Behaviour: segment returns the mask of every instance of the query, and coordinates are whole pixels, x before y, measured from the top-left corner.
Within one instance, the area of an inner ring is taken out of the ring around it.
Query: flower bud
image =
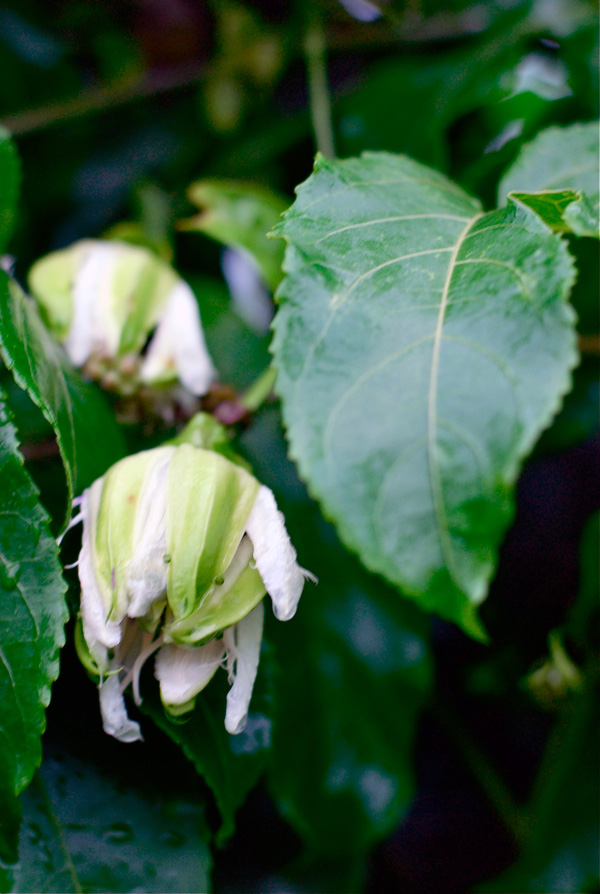
[[[155,448],[120,460],[80,498],[83,534],[79,564],[82,634],[78,648],[86,667],[96,668],[100,677],[100,701],[105,731],[126,742],[141,738],[140,727],[127,717],[122,693],[131,682],[135,700],[139,703],[139,675],[145,659],[158,650],[155,667],[164,707],[175,716],[192,709],[196,697],[221,665],[227,666],[231,687],[227,701],[225,726],[231,734],[243,730],[258,666],[263,624],[263,596],[269,592],[277,618],[287,621],[294,615],[307,573],[300,567],[272,493],[240,465],[215,452],[186,443]]]
[[[34,264],[29,275],[30,290],[40,306],[49,328],[63,344],[74,366],[85,368],[95,378],[102,378],[109,370],[121,375],[127,370],[141,382],[154,386],[175,384],[179,380],[188,391],[199,396],[206,393],[215,374],[205,343],[197,302],[190,288],[169,265],[144,248],[113,241],[83,240],[66,249],[54,252]],[[141,353],[154,329],[153,335],[143,357]]]

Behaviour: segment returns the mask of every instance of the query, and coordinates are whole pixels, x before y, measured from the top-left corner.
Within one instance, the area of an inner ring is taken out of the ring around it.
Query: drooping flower
[[[174,716],[193,709],[195,698],[221,666],[226,666],[231,685],[226,704],[225,727],[231,733],[239,733],[244,727],[258,666],[263,626],[263,598],[268,591],[277,619],[288,620],[295,614],[307,573],[300,567],[272,492],[239,465],[210,450],[183,444],[145,451],[118,462],[80,497],[80,514],[84,529],[78,566],[81,586],[81,658],[99,676],[100,704],[105,732],[127,742],[141,738],[140,726],[127,716],[123,693],[131,683],[135,701],[140,702],[139,679],[143,663],[156,651],[155,671],[164,707]]]
[[[215,376],[215,371],[206,347],[197,302],[191,289],[170,266],[147,249],[115,241],[83,240],[66,249],[54,252],[34,263],[29,275],[29,287],[41,308],[49,328],[63,344],[74,366],[85,368],[92,377],[100,378],[108,372],[119,377],[124,371],[138,382],[153,386],[179,383],[197,397],[205,394]]]

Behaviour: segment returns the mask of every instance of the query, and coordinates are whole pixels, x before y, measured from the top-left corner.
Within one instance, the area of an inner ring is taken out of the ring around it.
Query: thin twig
[[[304,48],[306,61],[310,111],[317,149],[323,155],[329,157],[335,157],[331,100],[329,91],[326,58],[326,43],[325,32],[319,10],[315,2],[311,8],[311,17],[304,41]]]
[[[115,108],[140,99],[150,98],[161,94],[193,85],[201,77],[202,69],[197,63],[181,65],[162,72],[149,72],[136,81],[116,86],[100,86],[85,90],[68,99],[20,112],[2,119],[0,123],[16,136],[26,135],[64,122],[83,117],[90,113]]]

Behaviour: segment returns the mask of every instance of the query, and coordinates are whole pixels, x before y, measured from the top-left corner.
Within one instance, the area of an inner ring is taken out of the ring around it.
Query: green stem
[[[435,710],[444,730],[450,737],[474,777],[505,826],[520,847],[524,844],[527,836],[527,816],[515,801],[510,789],[463,727],[450,707],[438,703]]]
[[[240,399],[240,404],[249,412],[255,412],[267,399],[271,393],[275,382],[276,374],[275,366],[271,365],[262,372]]]
[[[528,815],[537,823],[536,836],[539,840],[545,840],[544,829],[549,823],[558,805],[568,777],[577,765],[586,735],[592,734],[593,726],[592,719],[595,695],[593,691],[585,690],[579,695],[572,697],[564,707],[551,732],[545,748],[541,765],[537,775],[528,806]]]
[[[311,7],[311,17],[304,41],[304,50],[306,59],[310,114],[317,148],[322,155],[329,157],[335,157],[334,139],[332,123],[332,110],[328,82],[326,58],[326,39],[321,15],[316,1]]]

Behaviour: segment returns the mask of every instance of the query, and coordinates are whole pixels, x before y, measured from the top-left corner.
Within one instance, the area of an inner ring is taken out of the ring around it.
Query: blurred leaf
[[[180,229],[202,232],[223,244],[246,253],[257,266],[267,285],[274,291],[282,277],[283,247],[281,241],[268,239],[267,235],[278,222],[282,213],[288,206],[289,202],[277,194],[248,183],[224,180],[205,180],[193,184],[188,190],[188,199],[200,209],[201,213],[180,223]]]
[[[517,892],[537,894],[581,894],[597,892],[600,883],[598,830],[600,814],[596,785],[600,770],[597,744],[598,714],[594,692],[585,692],[574,700],[566,709],[552,734],[553,738],[547,747],[552,751],[550,765],[543,767],[538,799],[532,801],[533,809],[528,828],[529,836],[522,855],[516,864],[491,882],[477,887],[478,894]]]
[[[294,460],[343,538],[369,568],[382,573],[428,609],[458,623],[472,636],[483,636],[475,607],[485,599],[499,544],[512,515],[512,489],[521,461],[559,408],[576,360],[574,315],[566,300],[575,275],[565,244],[530,211],[516,206],[482,215],[476,202],[438,173],[403,157],[369,153],[358,159],[337,162],[318,159],[314,175],[298,189],[298,197],[278,230],[288,242],[285,266],[288,275],[279,291],[281,305],[274,322],[277,383]]]
[[[587,641],[598,633],[598,625],[594,622],[599,613],[598,594],[600,590],[600,513],[596,512],[587,522],[583,532],[580,549],[581,571],[581,581],[578,596],[571,608],[567,620],[567,630],[575,634],[579,640]],[[596,644],[592,641],[591,645],[593,649]]]
[[[268,775],[271,793],[282,812],[315,851],[333,861],[346,860],[346,871],[352,876],[375,840],[390,832],[402,820],[414,792],[413,752],[417,720],[433,684],[427,619],[379,579],[369,574],[342,548],[331,526],[324,522],[315,504],[310,502],[285,455],[285,445],[274,413],[264,411],[244,438],[244,446],[262,480],[273,488],[301,563],[319,577],[318,585],[307,582],[296,617],[284,625],[267,618],[267,632],[282,670],[276,679],[272,755]]]
[[[15,223],[20,182],[20,167],[18,155],[9,133],[5,128],[0,127],[0,253],[5,251],[13,232]]]
[[[0,889],[20,894],[31,892],[135,892],[204,892],[209,890],[210,853],[207,844],[209,836],[201,805],[176,795],[171,798],[159,797],[150,780],[143,791],[68,754],[57,752],[47,758],[29,790],[23,796],[23,822],[19,850],[20,863],[12,870],[12,885]]]
[[[565,398],[562,408],[551,425],[542,435],[535,448],[535,455],[539,456],[564,451],[593,436],[598,430],[598,408],[600,404],[600,366],[597,358],[585,357],[573,374],[573,387]]]
[[[202,86],[201,96],[206,117],[213,130],[222,133],[231,132],[238,127],[266,88],[272,87],[279,74],[283,61],[283,36],[282,29],[265,21],[249,5],[233,0],[220,0],[212,5],[216,16],[216,26],[218,50],[207,70]]]
[[[257,335],[235,312],[222,281],[186,274],[186,278],[197,297],[200,306],[202,321],[208,348],[223,381],[238,389],[247,388],[270,363],[269,347],[270,335]]]
[[[151,183],[143,183],[137,188],[134,196],[138,220],[128,221],[122,221],[109,228],[104,235],[107,238],[148,248],[155,252],[160,258],[169,264],[173,263],[173,236],[172,232],[173,222],[172,198],[157,186]]]
[[[516,161],[506,174],[499,185],[498,198],[500,204],[509,195],[533,209],[554,230],[570,231],[583,236],[598,236],[599,186],[599,122],[584,123],[562,128],[553,127],[544,131],[523,148]]]
[[[359,859],[375,841],[392,831],[406,813],[414,792],[413,753],[416,723],[432,678],[426,638],[427,624],[410,608],[398,602],[397,594],[366,574],[337,543],[333,533],[314,510],[303,508],[302,513],[311,513],[312,539],[305,538],[303,553],[320,580],[316,590],[308,583],[295,622],[275,633],[282,670],[277,700],[270,776],[272,793],[284,814],[316,852],[343,853]],[[311,767],[308,773],[298,773],[298,767]],[[301,549],[303,537],[295,537],[295,543]]]
[[[70,516],[73,493],[78,493],[104,473],[109,466],[124,455],[124,446],[121,433],[108,406],[99,390],[93,385],[85,381],[70,365],[65,353],[51,338],[40,319],[35,308],[14,280],[1,273],[0,278],[0,350],[18,385],[26,391],[51,424],[55,432],[65,469],[68,491],[66,517]]]
[[[18,448],[15,431],[5,403],[4,394],[0,394],[0,540],[0,813],[0,854],[10,861],[14,856],[14,837],[17,831],[13,824],[19,818],[13,800],[28,784],[41,760],[40,738],[45,726],[45,708],[49,705],[51,684],[57,678],[59,670],[59,651],[64,642],[64,626],[67,616],[65,597],[66,586],[61,576],[57,546],[48,529],[48,518],[38,501],[38,493],[24,467]]]
[[[268,646],[264,643],[246,727],[240,734],[231,735],[226,732],[224,724],[226,700],[228,686],[225,674],[218,673],[196,700],[196,706],[192,713],[175,720],[166,714],[158,696],[144,698],[141,708],[172,740],[178,744],[212,791],[222,818],[222,824],[217,836],[217,842],[224,842],[235,830],[235,814],[264,772],[271,740],[272,688]]]
[[[444,169],[448,164],[449,147],[447,133],[452,123],[484,102],[502,96],[498,81],[507,63],[507,46],[481,44],[434,55],[392,59],[372,66],[364,80],[354,92],[336,102],[335,111],[339,134],[338,141],[343,155],[356,155],[365,150],[382,150],[406,153],[420,161]],[[390,114],[391,103],[395,113]]]

